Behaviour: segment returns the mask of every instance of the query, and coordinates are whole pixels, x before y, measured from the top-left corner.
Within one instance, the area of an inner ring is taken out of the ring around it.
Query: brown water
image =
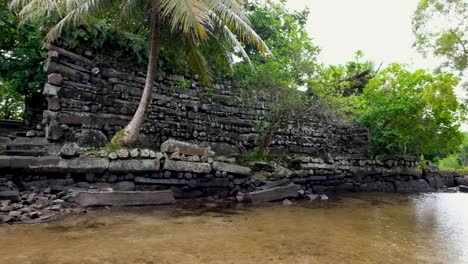
[[[196,263],[377,263],[468,263],[468,194],[434,193],[430,194],[407,196],[383,194],[355,194],[322,202],[301,202],[287,208],[279,204],[263,207],[250,207],[219,211],[188,210],[179,208],[134,208],[91,211],[88,215],[69,217],[55,222],[33,225],[0,226],[0,263]]]

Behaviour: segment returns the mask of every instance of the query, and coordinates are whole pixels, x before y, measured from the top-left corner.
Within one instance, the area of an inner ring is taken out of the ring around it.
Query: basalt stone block
[[[110,162],[109,167],[109,172],[152,172],[159,171],[160,169],[160,163],[155,159],[143,159],[139,160],[135,159],[131,159],[129,160],[114,160]]]
[[[61,139],[63,137],[64,133],[64,132],[61,126],[57,122],[53,121],[46,127],[46,138],[49,140],[53,141],[57,141]]]
[[[187,183],[188,182],[184,179],[155,179],[143,177],[135,177],[134,182],[139,184],[158,185],[172,185],[170,186],[177,185],[186,185]]]
[[[166,170],[173,171],[186,172],[203,173],[207,173],[211,172],[212,166],[208,163],[190,162],[182,161],[166,160],[164,163],[163,169]]]
[[[163,152],[170,153],[179,152],[180,154],[196,156],[213,156],[215,153],[208,147],[201,147],[195,144],[169,139],[161,144],[161,151]]]
[[[216,161],[212,163],[213,167],[214,170],[228,172],[226,173],[231,173],[241,175],[249,176],[253,173],[252,172],[250,168],[234,164],[219,162]]]
[[[57,73],[52,73],[48,75],[48,83],[59,86],[62,84],[63,78],[61,74]]]
[[[149,205],[153,205],[170,204],[175,203],[175,199],[173,194],[171,190],[167,190],[165,191],[156,191],[152,192],[138,191],[132,191],[126,192],[122,191],[110,192],[80,192],[73,200],[80,205],[85,207],[92,206],[128,206]]]
[[[48,106],[48,110],[57,111],[61,109],[61,106],[60,101],[58,97],[47,97]]]
[[[70,158],[74,157],[78,155],[79,147],[76,143],[65,143],[62,147],[60,151],[60,156],[66,158]]]
[[[60,88],[61,87],[53,85],[48,83],[47,82],[44,86],[43,90],[43,94],[48,97],[56,97],[58,94],[58,90],[59,92]]]
[[[290,185],[279,187],[275,187],[270,189],[252,192],[246,194],[246,200],[247,200],[253,203],[258,203],[267,202],[285,199],[286,198],[297,197],[299,196],[298,192],[299,188],[299,186],[294,184],[288,184]]]
[[[15,202],[19,201],[19,192],[17,191],[0,191],[0,200],[9,200],[13,202]]]
[[[434,189],[430,187],[430,185],[425,180],[421,179],[417,180],[403,181],[396,181],[395,184],[396,188],[396,192],[425,192],[434,191]]]
[[[103,173],[108,169],[109,165],[109,160],[101,158],[75,158],[77,159],[64,160],[60,160],[59,165],[59,169],[63,169],[63,171],[73,173]]]
[[[98,130],[87,129],[83,129],[83,130],[77,132],[72,135],[72,137],[73,141],[77,142],[78,145],[82,147],[100,147],[104,146],[108,143],[108,139],[107,138],[102,131]]]
[[[7,169],[11,167],[11,157],[9,156],[0,156],[0,169]]]
[[[377,181],[376,182],[366,183],[360,185],[358,189],[359,191],[364,192],[395,192],[395,190],[394,186],[391,182],[387,182]]]

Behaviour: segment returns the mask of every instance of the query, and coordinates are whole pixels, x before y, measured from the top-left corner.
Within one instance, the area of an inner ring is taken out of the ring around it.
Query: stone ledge
[[[76,196],[72,200],[82,206],[88,207],[89,206],[126,206],[149,205],[155,205],[170,204],[175,203],[175,199],[173,194],[171,190],[165,190],[167,191],[144,192],[145,191],[137,192],[139,191],[121,192],[81,192]]]
[[[155,159],[142,159],[140,160],[135,159],[131,160],[115,160],[110,162],[109,167],[109,172],[146,172],[159,171],[160,169],[160,162]]]
[[[175,171],[182,172],[206,173],[207,173],[211,172],[212,166],[211,168],[211,164],[207,163],[193,162],[183,161],[165,160],[163,168],[165,170]]]
[[[219,171],[224,171],[228,173],[238,174],[241,175],[249,176],[253,173],[252,172],[250,168],[234,164],[225,163],[223,162],[219,162],[215,161],[212,165],[213,165],[213,169]]]

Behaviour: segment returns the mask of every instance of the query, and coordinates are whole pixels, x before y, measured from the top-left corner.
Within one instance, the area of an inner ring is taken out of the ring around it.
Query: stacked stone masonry
[[[80,145],[92,144],[103,145],[118,131],[128,123],[138,105],[145,81],[145,74],[141,71],[115,65],[97,66],[92,57],[85,57],[57,47],[49,46],[49,58],[44,68],[48,75],[48,81],[43,90],[48,106],[44,114],[44,122],[47,126],[46,133],[47,138],[52,141],[79,141]],[[181,140],[208,144],[219,153],[236,153],[242,150],[250,150],[254,148],[259,135],[257,123],[264,120],[269,110],[269,97],[260,92],[248,95],[241,89],[232,85],[229,80],[210,89],[202,85],[194,77],[164,73],[160,73],[155,85],[151,107],[147,115],[140,144],[146,147],[157,148],[160,143],[170,138]],[[309,117],[309,122],[299,127],[293,123],[289,124],[275,134],[271,149],[280,152],[289,152],[316,155],[323,153],[341,153],[362,156],[366,154],[369,137],[367,129],[351,127],[334,124],[317,115]],[[95,138],[99,140],[88,140]]]

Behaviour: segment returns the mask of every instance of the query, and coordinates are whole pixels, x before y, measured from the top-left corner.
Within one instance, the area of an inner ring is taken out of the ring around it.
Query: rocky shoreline
[[[19,200],[14,201],[8,200],[0,200],[0,225],[5,224],[37,224],[56,220],[65,217],[85,214],[94,208],[111,208],[111,206],[87,207],[79,205],[74,199],[78,193],[77,190],[67,190],[56,193],[51,193],[49,188],[38,192],[32,191],[21,192],[19,196]],[[208,197],[177,200],[174,206],[189,209],[205,209],[210,210],[218,208],[228,208],[248,204],[251,206],[256,206],[268,204],[280,203],[284,206],[290,206],[299,201],[306,201],[325,202],[329,200],[329,196],[325,194],[313,194],[312,191],[299,189],[295,195],[283,194],[284,198],[276,200],[272,203],[265,201],[252,201],[248,193],[240,193],[235,197]],[[461,192],[468,192],[468,187],[464,185],[453,187],[444,187],[437,191],[450,193]],[[461,178],[461,183],[467,183],[468,178]],[[106,192],[114,191],[104,189],[99,191]]]

